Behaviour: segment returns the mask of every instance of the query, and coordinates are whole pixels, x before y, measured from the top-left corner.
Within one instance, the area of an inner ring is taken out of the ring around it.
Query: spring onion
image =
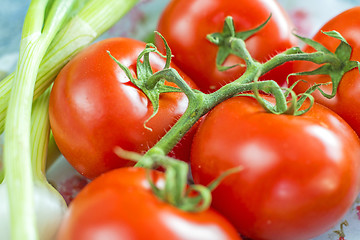
[[[31,114],[34,86],[40,63],[44,56],[46,51],[62,24],[74,0],[68,0],[64,1],[58,0],[54,2],[52,7],[45,21],[45,12],[48,2],[47,0],[33,0],[30,4],[29,9],[25,18],[20,46],[19,58],[14,78],[6,117],[4,141],[4,162],[5,176],[1,187],[6,187],[7,191],[2,191],[2,193],[7,193],[10,215],[10,233],[4,229],[7,238],[16,240],[39,239],[36,224],[36,219],[34,205],[34,183],[31,162],[31,146],[30,142]]]
[[[80,9],[78,13],[72,17],[58,33],[47,51],[41,63],[36,82],[34,91],[34,99],[41,95],[51,84],[59,71],[75,54],[88,45],[110,28],[126,14],[139,0],[88,0],[84,7]],[[12,73],[0,82],[0,134],[4,129],[5,118],[13,79],[15,75]],[[84,2],[79,0],[77,2]]]
[[[4,132],[4,140],[3,167],[4,171],[0,171],[0,180],[4,178],[0,186],[0,209],[1,221],[0,225],[1,239],[25,240],[48,239],[53,239],[66,207],[65,203],[61,196],[47,181],[45,175],[45,169],[50,130],[47,108],[50,89],[49,87],[59,71],[76,53],[89,44],[119,20],[137,1],[133,0],[90,0],[85,3],[81,0],[32,0],[25,18],[20,46],[19,57],[16,70],[0,82],[0,132]]]

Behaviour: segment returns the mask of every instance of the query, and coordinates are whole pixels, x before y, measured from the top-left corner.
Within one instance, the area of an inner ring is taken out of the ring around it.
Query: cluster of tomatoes
[[[207,185],[224,171],[241,165],[242,170],[225,178],[212,193],[212,205],[210,209],[195,213],[183,211],[160,200],[153,194],[144,168],[133,168],[134,162],[121,158],[114,153],[114,148],[118,146],[129,151],[144,153],[154,145],[176,122],[187,108],[188,100],[184,93],[176,92],[160,94],[158,113],[146,123],[150,130],[143,125],[153,113],[153,106],[145,94],[131,82],[124,72],[109,55],[107,51],[130,70],[135,78],[137,57],[145,47],[145,43],[129,38],[111,38],[94,44],[81,52],[63,68],[55,81],[50,98],[50,118],[52,130],[58,147],[64,156],[79,173],[92,180],[71,203],[59,233],[58,240],[105,239],[197,239],[202,240],[239,239],[243,236],[256,240],[283,240],[310,239],[327,231],[339,222],[354,202],[360,190],[360,142],[356,133],[360,133],[359,70],[354,69],[345,74],[333,99],[326,98],[318,91],[313,92],[316,102],[308,112],[300,116],[274,114],[266,112],[256,99],[244,96],[234,97],[219,104],[182,138],[169,155],[175,158],[190,163],[193,182]],[[232,16],[237,31],[246,31],[262,24],[271,16],[265,27],[245,40],[248,50],[254,59],[261,63],[283,51],[298,45],[297,38],[292,34],[293,26],[286,14],[275,0],[193,0],[179,0],[170,2],[161,17],[157,29],[165,38],[173,53],[172,65],[190,86],[208,94],[240,77],[245,70],[242,59],[230,54],[224,62],[224,66],[239,65],[220,72],[216,62],[219,47],[208,41],[206,35],[222,31],[226,16]],[[335,17],[322,27],[323,31],[337,30],[353,48],[351,60],[360,60],[359,33],[360,7],[355,7]],[[261,79],[273,79],[282,86],[286,84],[287,76],[294,72],[310,71],[316,67],[314,63],[304,62],[288,62],[266,73]],[[299,82],[294,89],[299,94],[315,83],[324,83],[332,80],[326,75],[301,76],[305,81]],[[331,51],[335,51],[340,42],[320,32],[313,38]],[[154,52],[151,56],[151,66],[155,72],[163,68],[165,60]],[[160,186],[164,184],[164,174],[153,170],[153,182]],[[160,51],[165,48],[160,38],[154,41]],[[324,92],[331,91],[331,84],[321,86]],[[303,52],[315,51],[310,47],[305,46]],[[290,83],[295,82],[298,77],[289,78]]]

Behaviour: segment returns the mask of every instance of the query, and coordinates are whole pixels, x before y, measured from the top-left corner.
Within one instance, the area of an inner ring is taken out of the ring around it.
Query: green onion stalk
[[[89,0],[85,1],[77,0],[74,5],[59,31],[49,47],[40,65],[37,77],[33,96],[34,100],[42,94],[52,83],[58,73],[65,64],[75,55],[84,48],[89,45],[100,36],[109,29],[134,7],[138,0]],[[15,76],[15,72],[10,74],[0,81],[0,133],[4,132],[5,119],[13,80]],[[60,154],[56,149],[56,145],[52,144],[49,147],[54,154],[50,155],[49,160],[52,161],[57,158]],[[0,183],[2,179],[2,169],[0,166]]]
[[[4,179],[0,185],[0,196],[1,202],[0,209],[1,221],[0,225],[1,239],[24,240],[53,239],[66,209],[66,205],[63,198],[46,180],[45,170],[50,131],[48,112],[49,87],[60,69],[80,50],[89,44],[119,20],[138,1],[118,0],[90,0],[85,2],[80,0],[32,0],[25,18],[20,45],[18,64],[15,71],[0,82],[0,131],[4,133],[3,171],[0,172]]]
[[[48,49],[40,65],[35,85],[34,94],[34,99],[41,95],[51,84],[59,71],[68,61],[82,49],[90,44],[109,29],[125,15],[139,0],[88,0],[86,4],[79,10],[77,14],[67,21],[57,34]],[[0,83],[0,134],[4,129],[5,118],[12,85],[15,76],[15,72],[4,78]],[[84,1],[77,0],[79,3]]]
[[[43,0],[31,1],[28,12],[25,18],[20,46],[19,58],[12,85],[5,125],[4,152],[4,164],[5,174],[2,186],[6,188],[7,195],[10,214],[10,222],[9,231],[5,231],[6,238],[10,239],[39,239],[36,221],[36,212],[34,206],[34,183],[33,172],[31,164],[31,146],[30,141],[31,119],[31,114],[34,86],[40,63],[48,47],[66,18],[66,15],[71,8],[73,1],[55,1],[45,21],[45,11],[49,1]]]
[[[46,89],[50,87],[56,76],[63,66],[75,55],[84,48],[89,45],[101,35],[108,30],[126,14],[139,0],[90,0],[86,1],[76,0],[73,8],[55,37],[48,48],[41,62],[36,79],[33,97],[34,100],[42,94]],[[15,72],[10,74],[0,81],[0,134],[4,131],[6,113],[8,106],[11,90],[15,75]],[[54,153],[49,160],[52,161],[60,155],[56,148],[56,144],[51,144],[49,150]],[[3,170],[0,165],[0,183],[3,178]]]

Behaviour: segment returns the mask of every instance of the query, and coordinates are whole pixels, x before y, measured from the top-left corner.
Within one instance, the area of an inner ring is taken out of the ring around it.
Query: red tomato
[[[218,188],[213,191],[213,207],[226,217],[238,230],[242,234],[252,239],[283,240],[306,240],[326,232],[340,220],[349,209],[359,193],[360,167],[360,142],[356,134],[345,121],[333,112],[319,104],[315,104],[310,111],[301,116],[283,115],[277,115],[265,112],[255,99],[248,97],[235,97],[224,102],[213,109],[203,121],[194,137],[191,156],[191,168],[195,183],[207,184],[226,170],[239,166],[244,167],[241,172],[231,175],[222,181]]]
[[[360,94],[360,75],[358,69],[353,69],[345,74],[340,83],[335,97],[331,99],[326,98],[318,91],[314,91],[313,96],[315,97],[316,101],[328,107],[337,113],[348,122],[357,133],[360,134],[360,100],[358,97]],[[360,31],[360,7],[355,7],[342,13],[332,19],[321,28],[321,31],[329,31],[336,30],[342,35],[353,48],[351,60],[360,61],[360,40],[358,32]],[[306,91],[307,88],[315,83],[324,83],[331,82],[331,78],[326,75],[316,75],[312,76],[303,76],[290,79],[292,83],[299,79],[304,79],[308,83],[300,82],[294,90],[299,93]],[[318,41],[331,51],[334,52],[340,42],[340,41],[325,35],[319,31],[314,37],[313,40]],[[314,64],[307,62],[297,62],[295,65],[295,72],[299,72],[312,70],[318,67]],[[329,94],[332,92],[332,84],[320,87]],[[311,47],[307,46],[304,49],[305,52],[310,52],[314,51]]]
[[[247,47],[253,58],[261,62],[265,61],[279,52],[296,45],[296,41],[291,32],[293,27],[288,17],[284,11],[275,0],[244,0],[240,1],[228,0],[173,0],[168,4],[159,21],[157,30],[164,36],[172,50],[174,56],[173,60],[177,66],[181,68],[188,76],[192,78],[202,91],[207,92],[211,92],[219,88],[223,85],[236,79],[241,76],[245,69],[239,66],[226,71],[221,71],[217,70],[215,59],[218,51],[218,46],[208,41],[205,37],[209,34],[217,32],[222,32],[224,21],[227,16],[233,16],[236,31],[246,31],[257,27],[265,22],[268,17],[272,14],[271,19],[264,28],[254,35],[246,40]],[[291,73],[291,64],[289,63],[273,70],[271,74],[267,74],[263,79],[272,79],[277,81],[281,84],[285,82],[287,74]],[[223,65],[230,66],[244,62],[239,58],[231,54]],[[156,42],[160,50],[164,47],[161,39],[157,37]]]
[[[136,60],[139,54],[145,47],[145,43],[133,39],[119,38],[114,38],[98,42],[81,52],[62,69],[55,81],[50,98],[50,121],[55,140],[61,152],[74,168],[88,178],[93,178],[104,172],[116,168],[134,164],[134,162],[118,158],[113,151],[114,147],[119,146],[127,150],[142,153],[146,151],[158,141],[186,110],[188,102],[187,97],[182,93],[165,93],[160,95],[159,110],[156,116],[146,124],[152,131],[145,128],[144,123],[153,112],[152,105],[144,93],[132,84],[114,60],[108,55],[107,50],[123,64],[130,68],[135,76],[136,70]],[[176,147],[171,155],[183,160],[189,159],[191,133]],[[162,69],[165,64],[165,60],[154,53],[151,57],[151,62],[154,72]],[[190,79],[180,72],[180,73],[192,87],[196,87]]]
[[[150,239],[159,240],[204,240],[222,240],[241,239],[236,231],[228,221],[212,209],[197,213],[191,213],[180,210],[175,207],[164,202],[155,196],[152,192],[146,176],[145,170],[141,168],[120,168],[104,174],[87,185],[72,202],[59,230],[57,240],[93,240],[97,239],[116,240],[120,239],[127,240],[146,240]],[[164,183],[164,179],[161,173],[153,171],[152,173],[155,183],[161,187]]]

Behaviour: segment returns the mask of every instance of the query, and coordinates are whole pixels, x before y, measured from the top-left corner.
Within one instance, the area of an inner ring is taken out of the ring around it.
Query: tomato
[[[91,179],[105,172],[115,168],[132,165],[134,162],[119,158],[113,151],[114,147],[119,146],[127,150],[142,153],[146,151],[158,141],[186,110],[188,101],[184,93],[165,93],[160,95],[159,110],[155,117],[146,124],[152,131],[145,128],[144,124],[154,111],[152,105],[144,93],[132,84],[121,69],[106,51],[109,50],[112,55],[132,71],[136,76],[136,60],[139,54],[145,47],[145,43],[133,39],[123,38],[113,38],[98,42],[81,52],[64,67],[55,80],[50,97],[50,121],[55,140],[61,152],[74,168],[83,175]],[[170,155],[186,161],[189,157],[191,137],[191,130],[189,135],[183,139]],[[163,68],[166,60],[155,54],[150,57],[154,72]],[[192,81],[178,69],[179,73],[192,87],[196,88]]]
[[[252,239],[281,240],[301,240],[310,239],[327,231],[339,221],[349,209],[359,193],[360,167],[360,142],[356,134],[346,122],[336,114],[327,108],[319,104],[315,104],[310,111],[301,116],[285,115],[278,115],[265,112],[255,99],[243,96],[233,98],[223,102],[213,109],[201,123],[193,141],[191,156],[191,169],[195,183],[207,184],[217,176],[228,169],[241,166],[243,170],[224,179],[218,187],[213,191],[213,207],[227,218],[238,230],[242,234]]]
[[[245,68],[239,66],[226,71],[218,71],[215,60],[219,46],[209,42],[206,38],[207,35],[217,32],[222,32],[224,21],[227,16],[233,16],[236,31],[246,31],[255,28],[264,23],[272,13],[272,17],[264,28],[246,40],[247,47],[253,58],[261,62],[264,62],[277,53],[296,45],[296,41],[291,33],[293,26],[286,13],[275,0],[244,0],[240,1],[228,0],[172,0],[165,9],[160,18],[157,29],[166,39],[172,51],[174,56],[173,60],[177,66],[181,68],[199,87],[203,92],[211,92],[219,88],[223,85],[236,79],[241,76]],[[278,81],[281,85],[285,82],[287,74],[292,72],[291,62],[273,70],[271,74],[266,74],[262,79],[272,79]],[[234,55],[230,55],[224,63],[226,67],[244,62]],[[161,39],[157,36],[156,43],[159,49],[163,49],[163,44]]]
[[[162,201],[153,194],[147,179],[145,169],[141,168],[121,168],[109,172],[97,178],[87,185],[76,197],[70,205],[68,210],[61,225],[57,239],[60,240],[82,240],[103,239],[146,240],[150,239],[159,240],[191,240],[200,240],[207,239],[222,240],[241,239],[236,231],[230,223],[223,217],[211,209],[202,212],[194,213],[187,212],[180,210],[173,206]],[[163,174],[153,171],[152,176],[156,185],[163,186],[164,182]]]
[[[334,111],[347,121],[358,134],[360,134],[360,100],[358,97],[360,94],[360,77],[359,70],[356,68],[346,73],[343,77],[338,87],[336,95],[331,99],[324,97],[319,91],[315,91],[313,94],[317,102],[321,103]],[[339,32],[353,48],[350,60],[360,61],[360,42],[358,33],[360,30],[360,7],[354,7],[336,16],[325,24],[312,39],[322,44],[331,51],[334,52],[340,42],[339,40],[332,38],[321,33],[321,31],[330,31],[335,30]],[[330,76],[325,75],[316,75],[312,76],[303,76],[295,78],[294,77],[290,78],[292,84],[298,79],[303,79],[307,82],[300,82],[294,90],[299,93],[305,91],[311,85],[318,83],[324,83],[331,82]],[[296,72],[309,71],[317,68],[318,66],[308,62],[297,62],[294,67]],[[321,88],[329,95],[332,91],[332,84],[321,86]],[[315,51],[310,47],[305,45],[304,50],[306,52],[310,52]]]

